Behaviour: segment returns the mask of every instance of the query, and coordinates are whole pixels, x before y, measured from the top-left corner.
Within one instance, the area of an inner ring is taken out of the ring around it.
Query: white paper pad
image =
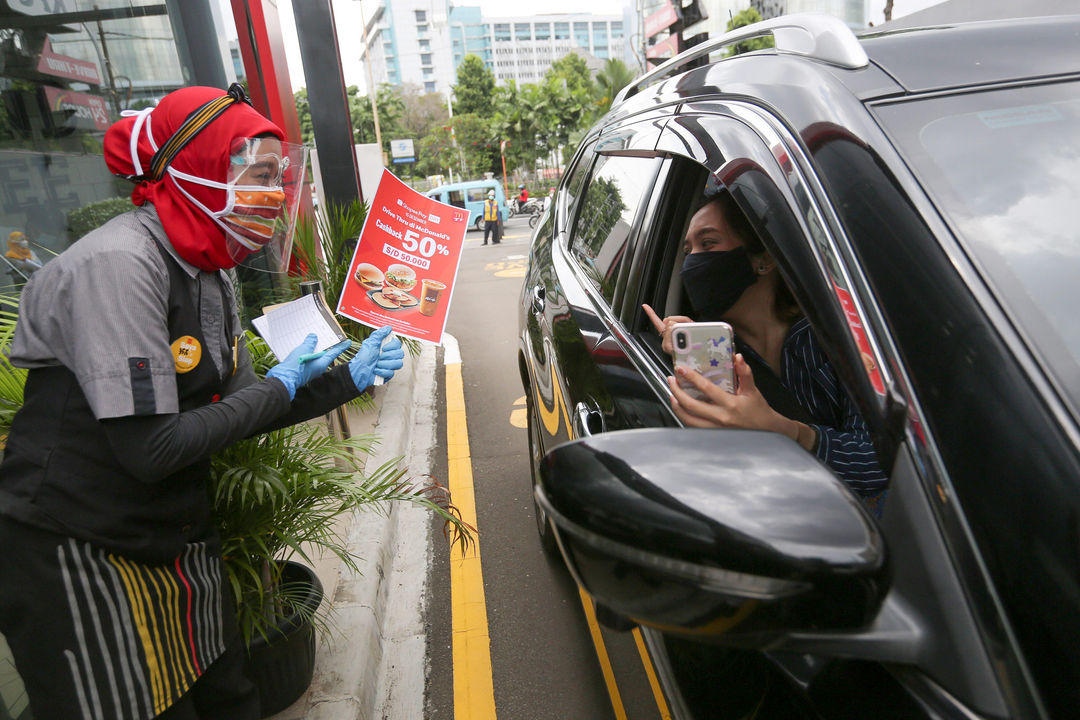
[[[253,327],[265,341],[278,359],[282,360],[299,345],[311,333],[315,333],[318,338],[314,352],[325,350],[347,338],[325,304],[316,294],[311,294],[274,308],[261,317],[252,320]]]

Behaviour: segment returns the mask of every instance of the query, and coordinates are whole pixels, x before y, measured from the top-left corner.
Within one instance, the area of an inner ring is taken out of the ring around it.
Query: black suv
[[[935,27],[857,37],[833,18],[795,15],[749,26],[685,53],[634,82],[583,141],[535,235],[521,298],[519,363],[526,394],[537,523],[543,545],[557,548],[607,626],[640,633],[643,658],[660,677],[655,699],[675,718],[727,717],[721,709],[741,687],[754,697],[745,715],[871,718],[1076,717],[1080,710],[1080,16]],[[880,520],[871,515],[829,469],[789,439],[776,433],[680,428],[669,399],[670,361],[641,305],[669,315],[688,314],[679,272],[688,213],[710,182],[730,192],[776,263],[867,428],[890,485]],[[736,43],[769,34],[775,48],[728,56]]]

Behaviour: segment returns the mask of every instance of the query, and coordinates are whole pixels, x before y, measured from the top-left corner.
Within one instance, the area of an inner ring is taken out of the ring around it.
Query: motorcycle
[[[511,202],[508,209],[509,217],[512,218],[516,215],[530,215],[530,226],[532,226],[532,218],[537,217],[543,213],[543,204],[538,198],[531,198],[524,203],[520,203],[520,199],[515,197]]]

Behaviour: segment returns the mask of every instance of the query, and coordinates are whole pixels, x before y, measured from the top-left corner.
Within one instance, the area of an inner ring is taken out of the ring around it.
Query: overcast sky
[[[289,62],[290,80],[295,90],[305,86],[303,71],[292,15],[292,3],[285,0],[277,3]],[[342,64],[346,85],[356,85],[366,92],[366,71],[355,52],[356,46],[352,44],[350,51],[342,52]],[[480,5],[484,14],[492,16],[519,15],[523,13],[523,6],[520,0],[463,0],[462,5]],[[333,5],[340,36],[344,28],[359,26],[358,3],[353,0],[334,0]],[[542,0],[532,9],[538,13],[540,4],[544,13],[573,12],[581,11],[583,7],[581,0]],[[939,3],[945,0],[894,0],[893,19],[897,19],[911,13]],[[624,0],[591,0],[587,5],[589,12],[595,14],[620,14]],[[871,20],[877,25],[883,21],[883,11],[886,0],[871,0]],[[230,0],[218,0],[223,9],[223,16],[231,18]],[[235,27],[230,25],[228,30],[231,37],[235,37]]]

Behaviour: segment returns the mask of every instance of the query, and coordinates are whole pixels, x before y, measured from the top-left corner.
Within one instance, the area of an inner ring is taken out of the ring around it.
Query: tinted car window
[[[1080,174],[1076,173],[1080,150],[1080,86],[1076,82],[940,98],[879,108],[878,115],[893,134],[931,194],[949,216],[961,239],[1006,305],[1019,318],[1024,330],[1073,402],[1074,408],[1080,408],[1080,296],[1076,280],[1080,275],[1080,242],[1074,209],[1080,206]]]
[[[455,206],[463,208],[465,207],[464,195],[461,190],[453,190],[448,193],[448,203]]]
[[[569,178],[565,180],[562,191],[558,217],[559,222],[558,226],[560,230],[567,229],[581,194],[582,188],[589,169],[592,156],[591,149],[582,153],[574,167],[570,172]]]
[[[629,258],[631,229],[645,191],[651,184],[660,160],[632,157],[600,156],[597,160],[585,191],[574,226],[574,232],[570,247],[571,252],[587,276],[608,302],[612,301],[619,270]]]

